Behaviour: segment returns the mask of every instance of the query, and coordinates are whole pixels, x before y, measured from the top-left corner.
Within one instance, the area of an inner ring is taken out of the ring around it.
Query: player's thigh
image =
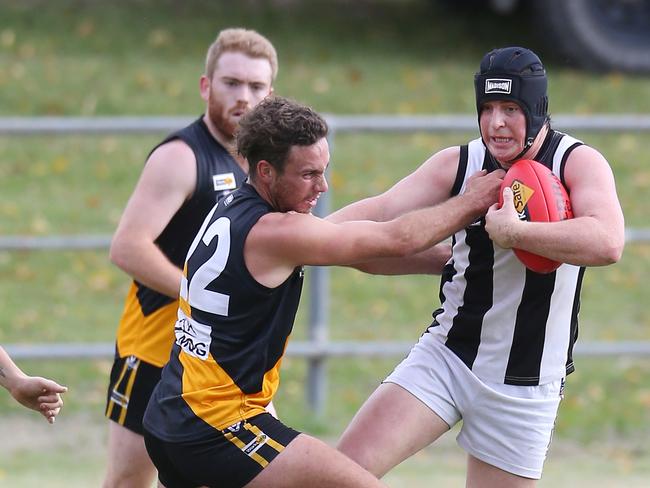
[[[245,487],[252,488],[294,487],[299,488],[307,487],[314,488],[322,486],[342,488],[355,487],[384,487],[385,485],[367,471],[338,451],[319,440],[305,434],[300,434],[263,470]]]
[[[505,471],[487,463],[471,455],[468,455],[466,488],[532,488],[536,486],[536,480],[519,476]]]
[[[373,393],[355,416],[341,437],[337,447],[342,452],[380,478],[393,467],[430,444],[443,434],[449,430],[449,425],[429,407],[401,386],[391,383],[383,383]]]
[[[146,469],[154,470],[153,465],[147,453],[143,436],[132,431],[123,426],[111,421],[109,424],[109,435],[108,440],[109,462],[110,467],[114,470],[129,470],[136,471]]]
[[[110,420],[109,425],[108,454],[108,461],[103,486],[106,488],[151,486],[156,474],[155,468],[147,453],[144,443],[143,437]]]
[[[470,455],[502,470],[525,478],[540,479],[555,425],[562,387],[562,379],[542,385],[532,386],[521,386],[487,383],[479,381],[465,382],[466,387],[457,391],[463,414],[463,424],[457,439],[460,446]]]

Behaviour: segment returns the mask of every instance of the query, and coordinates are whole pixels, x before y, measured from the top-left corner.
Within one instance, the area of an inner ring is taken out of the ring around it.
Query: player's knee
[[[152,484],[156,476],[156,472],[155,468],[148,457],[142,462],[132,462],[127,463],[123,462],[116,463],[113,459],[113,462],[109,462],[109,466],[103,484],[103,488],[149,488]]]

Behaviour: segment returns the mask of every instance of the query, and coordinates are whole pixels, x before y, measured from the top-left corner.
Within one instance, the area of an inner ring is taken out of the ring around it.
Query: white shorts
[[[462,419],[463,423],[456,442],[470,455],[510,473],[539,480],[550,442],[561,397],[564,379],[537,386],[519,386],[493,383],[482,381],[449,349],[433,334],[425,333],[409,354],[384,381],[400,385],[429,407],[451,427]]]

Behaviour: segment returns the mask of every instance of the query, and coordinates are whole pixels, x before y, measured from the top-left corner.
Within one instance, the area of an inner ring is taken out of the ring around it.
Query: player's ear
[[[201,75],[199,82],[200,94],[203,100],[207,102],[209,97],[210,87],[211,81],[207,76],[203,75]]]
[[[264,160],[260,160],[257,164],[256,169],[256,173],[260,181],[270,181],[274,177],[275,173],[275,169],[268,161]]]

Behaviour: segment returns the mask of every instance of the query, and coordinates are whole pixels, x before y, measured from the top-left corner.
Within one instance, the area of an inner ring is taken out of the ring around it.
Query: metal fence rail
[[[395,357],[404,356],[409,352],[415,341],[402,342],[382,341],[343,341],[318,343],[310,341],[293,341],[288,344],[287,351],[288,356],[312,359],[323,359],[335,357],[339,358],[360,356],[369,357]],[[16,343],[3,346],[13,359],[83,359],[112,358],[114,354],[115,343],[38,343],[20,344]],[[621,342],[578,342],[575,347],[574,352],[576,356],[589,357],[614,356],[637,357],[645,357],[650,356],[650,342],[619,341]]]
[[[48,116],[44,117],[0,117],[0,135],[18,135],[22,136],[56,134],[125,134],[164,133],[176,130],[193,121],[196,116],[128,116],[94,117],[69,117]],[[412,132],[416,131],[437,132],[477,132],[477,117],[472,115],[344,115],[324,114],[332,132]],[[598,132],[650,132],[650,115],[642,114],[626,114],[618,115],[606,114],[572,115],[561,114],[553,117],[553,127],[562,130]]]
[[[311,298],[310,303],[308,340],[303,342],[290,342],[287,351],[288,355],[306,358],[309,362],[307,389],[307,400],[312,410],[318,415],[323,413],[326,397],[326,360],[332,357],[365,356],[404,356],[413,343],[391,342],[334,342],[328,340],[329,275],[327,267],[314,267],[309,272]],[[167,133],[182,127],[194,120],[195,116],[159,117],[0,117],[0,136],[69,135]],[[477,118],[472,115],[405,116],[385,115],[330,115],[325,116],[330,128],[330,144],[339,132],[477,132]],[[558,115],[553,118],[553,127],[563,131],[614,132],[650,132],[650,115],[627,114],[623,115],[593,114],[589,115]],[[111,235],[62,235],[58,236],[0,236],[0,250],[73,250],[109,248]],[[38,358],[83,358],[112,357],[114,350],[113,343],[58,343],[54,344],[4,344],[11,356],[19,359]],[[579,342],[576,346],[575,355],[592,356],[650,356],[650,342]],[[626,242],[650,241],[650,228],[627,228]],[[319,201],[316,211],[320,216],[329,213],[329,195],[325,194]]]

